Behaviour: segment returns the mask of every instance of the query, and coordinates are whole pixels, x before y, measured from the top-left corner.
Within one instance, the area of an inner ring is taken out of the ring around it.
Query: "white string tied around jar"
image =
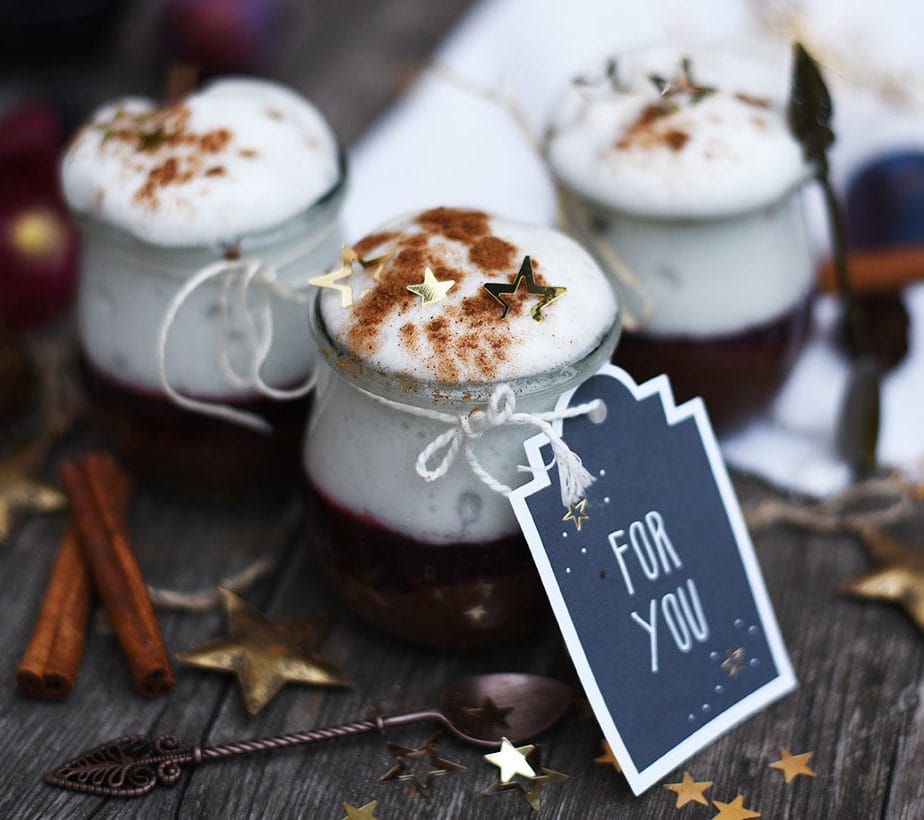
[[[271,386],[262,378],[262,370],[271,349],[273,338],[272,297],[276,296],[290,303],[304,305],[308,302],[308,295],[298,290],[296,285],[284,283],[279,276],[279,266],[267,265],[259,260],[237,259],[224,259],[201,268],[183,284],[170,301],[159,326],[157,341],[157,362],[160,385],[169,398],[177,405],[191,411],[225,420],[264,434],[272,433],[272,426],[259,415],[223,403],[192,398],[179,392],[168,380],[166,351],[169,334],[181,309],[195,291],[210,281],[224,278],[219,303],[221,322],[221,337],[219,365],[228,382],[238,388],[251,389],[268,398],[279,400],[295,399],[305,395],[314,387],[317,377],[317,368],[300,384],[293,388],[282,389]],[[232,288],[236,294],[235,303],[243,319],[243,325],[250,357],[244,372],[237,370],[231,360],[230,353]],[[252,298],[256,298],[256,306],[251,307]]]
[[[494,492],[507,496],[514,490],[495,478],[479,463],[472,444],[489,430],[509,425],[532,426],[547,437],[554,453],[553,463],[558,467],[562,503],[565,507],[578,503],[596,478],[585,468],[580,457],[572,451],[550,422],[586,415],[594,422],[601,422],[605,414],[605,404],[599,399],[557,410],[532,413],[516,411],[516,396],[509,384],[500,384],[494,390],[485,409],[476,409],[471,412],[457,415],[400,403],[362,390],[369,396],[381,403],[412,415],[445,423],[450,427],[434,439],[419,453],[415,462],[416,473],[428,483],[444,477],[462,450],[475,476]],[[438,457],[440,461],[431,467],[432,460]]]

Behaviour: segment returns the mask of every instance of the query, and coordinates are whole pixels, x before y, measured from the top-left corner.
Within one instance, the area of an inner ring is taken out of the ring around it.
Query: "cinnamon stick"
[[[903,246],[851,251],[848,255],[851,283],[856,292],[881,293],[894,292],[915,281],[924,279],[924,245]],[[823,263],[820,269],[820,286],[822,290],[831,291],[838,289],[833,265],[830,260]]]
[[[137,691],[148,698],[162,695],[172,688],[174,681],[173,673],[142,575],[135,559],[126,527],[118,505],[119,468],[112,457],[104,454],[90,454],[78,463],[65,463],[60,469],[60,477],[69,499],[81,550],[129,666]]]

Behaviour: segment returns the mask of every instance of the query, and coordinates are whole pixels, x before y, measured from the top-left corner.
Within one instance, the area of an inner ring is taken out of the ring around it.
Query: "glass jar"
[[[322,368],[305,440],[304,465],[311,492],[315,544],[321,567],[340,596],[363,620],[392,635],[429,646],[460,648],[494,644],[519,638],[542,625],[548,606],[528,549],[507,498],[483,484],[461,455],[440,479],[426,482],[414,468],[419,452],[448,429],[447,423],[412,414],[417,407],[460,416],[487,405],[499,384],[508,384],[515,394],[517,412],[552,411],[560,394],[592,375],[612,354],[621,326],[616,306],[600,337],[579,360],[517,378],[495,381],[446,382],[388,369],[339,343],[326,325],[319,297],[311,307],[312,324],[326,367]],[[473,445],[479,464],[499,482],[514,487],[525,480],[516,466],[524,462],[523,442],[536,431],[528,426],[504,426],[487,430]],[[611,290],[598,270],[596,287]]]
[[[732,54],[663,48],[628,54],[596,80],[584,78],[570,90],[545,145],[550,166],[558,184],[565,228],[583,242],[619,283],[634,325],[625,335],[613,361],[641,381],[666,371],[678,401],[702,395],[716,430],[726,433],[748,421],[772,400],[792,366],[806,334],[814,282],[814,267],[802,209],[801,186],[811,174],[785,121],[785,73]]]
[[[339,212],[345,189],[345,160],[328,123],[312,104],[284,86],[256,79],[219,80],[174,104],[160,107],[133,97],[100,108],[78,132],[63,157],[61,176],[65,196],[83,230],[82,263],[77,310],[82,364],[90,394],[123,457],[146,478],[187,489],[223,492],[275,486],[298,476],[297,450],[308,399],[294,398],[314,370],[317,358],[303,302],[295,288],[336,265],[340,243]],[[259,416],[273,425],[269,436],[257,421]],[[236,425],[248,413],[251,427]]]

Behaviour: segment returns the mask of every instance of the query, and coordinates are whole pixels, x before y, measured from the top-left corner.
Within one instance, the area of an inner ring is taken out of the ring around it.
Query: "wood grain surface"
[[[334,616],[334,627],[321,644],[321,653],[342,666],[355,684],[347,691],[286,687],[258,717],[248,717],[232,677],[178,667],[176,689],[165,699],[146,701],[136,696],[115,640],[99,618],[93,624],[75,693],[62,704],[30,701],[13,686],[16,663],[28,639],[65,518],[60,516],[25,521],[0,554],[0,818],[342,818],[344,800],[358,806],[376,799],[381,820],[424,818],[522,818],[533,814],[520,794],[482,795],[498,774],[477,750],[444,736],[440,753],[468,771],[439,778],[426,793],[379,778],[394,764],[382,737],[375,734],[202,766],[171,787],[137,800],[109,800],[59,791],[41,783],[42,771],[110,737],[132,733],[174,733],[190,742],[214,743],[344,722],[433,704],[442,684],[462,675],[500,671],[532,671],[574,681],[574,671],[554,630],[521,645],[479,653],[426,652],[382,637],[354,621],[322,587],[312,558],[313,524],[296,488],[287,499],[228,507],[200,506],[140,487],[128,520],[144,574],[154,586],[199,590],[264,555],[275,559],[275,570],[244,597],[275,619],[299,619],[324,611]],[[924,639],[897,607],[848,600],[838,595],[838,585],[867,568],[866,556],[852,539],[776,527],[755,534],[756,548],[800,683],[796,692],[732,731],[684,765],[697,779],[715,781],[707,796],[727,802],[739,795],[765,818],[924,818]],[[269,71],[315,99],[347,143],[355,140],[419,69],[438,40],[463,12],[468,2],[325,0],[309,4],[290,0],[282,5],[283,31]],[[677,810],[671,793],[658,786],[636,799],[613,768],[594,763],[602,737],[590,713],[576,706],[558,727],[540,738],[542,765],[570,775],[567,781],[544,788],[541,816],[559,818],[708,818],[718,810],[693,803]],[[115,49],[77,72],[61,66],[5,79],[72,94],[71,106],[84,109],[115,93],[155,90],[160,70],[154,45],[157,5],[137,2],[122,24]],[[205,614],[159,613],[169,652],[192,647],[224,631],[218,611]],[[782,745],[795,753],[814,750],[816,776],[785,784],[781,773],[768,768]],[[436,728],[419,724],[388,732],[388,739],[416,747],[434,736]],[[771,492],[752,479],[734,477],[744,504],[756,502]],[[82,450],[99,435],[86,424],[58,449],[70,453]],[[908,524],[903,536],[920,541],[924,520]]]

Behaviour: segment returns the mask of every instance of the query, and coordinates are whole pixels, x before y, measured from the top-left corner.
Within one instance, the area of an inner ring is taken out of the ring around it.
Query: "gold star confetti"
[[[516,747],[505,737],[503,737],[500,751],[483,755],[486,761],[500,769],[500,783],[509,783],[515,775],[518,774],[531,778],[537,775],[525,758],[536,748],[533,744]]]
[[[422,298],[421,307],[426,307],[447,298],[448,292],[454,287],[455,283],[452,279],[441,281],[437,280],[432,270],[428,266],[424,272],[424,281],[419,284],[406,285],[407,290]]]
[[[547,784],[567,780],[568,776],[542,766],[541,774],[530,778],[525,785],[518,781],[505,783],[501,782],[494,783],[483,792],[488,795],[504,792],[510,790],[518,790],[523,794],[533,811],[540,812],[541,804],[541,788]]]
[[[593,760],[597,764],[604,764],[611,765],[617,773],[622,773],[621,767],[614,755],[610,746],[606,740],[601,740],[601,746],[604,752]]]
[[[532,318],[536,321],[543,321],[542,309],[561,297],[566,291],[565,287],[544,286],[538,285],[535,281],[530,256],[525,256],[520,269],[512,284],[492,283],[485,283],[483,286],[493,298],[503,306],[504,310],[501,318],[505,318],[509,310],[509,304],[502,298],[502,294],[515,294],[521,282],[525,282],[527,294],[543,296],[542,300],[531,311]]]
[[[387,773],[380,778],[380,782],[395,781],[413,781],[420,791],[424,791],[431,785],[434,778],[448,774],[458,773],[466,771],[465,767],[442,758],[438,754],[439,745],[438,738],[434,738],[415,750],[395,743],[388,743],[388,750],[398,761]],[[422,782],[416,773],[407,771],[408,765],[407,760],[415,761],[425,759],[432,768],[427,772]]]
[[[800,775],[810,777],[815,777],[815,772],[811,769],[807,765],[813,756],[814,752],[809,752],[793,755],[784,747],[779,747],[780,760],[769,764],[769,768],[775,769],[783,772],[785,782],[789,783],[796,777]]]
[[[745,657],[745,651],[742,647],[734,650],[726,650],[725,658],[721,664],[721,668],[726,670],[730,677],[734,678],[747,668],[743,662]]]
[[[42,513],[57,511],[65,508],[67,503],[63,494],[54,487],[37,481],[30,477],[30,473],[37,467],[39,453],[44,454],[44,443],[32,441],[22,446],[12,453],[9,458],[0,463],[0,544],[6,541],[12,532],[14,520],[19,515],[33,512]]]
[[[343,808],[347,813],[343,820],[377,820],[377,816],[373,814],[377,805],[377,801],[372,801],[360,807],[358,807],[351,803],[343,802]]]
[[[729,803],[713,800],[713,805],[720,810],[719,813],[713,816],[713,820],[751,820],[762,817],[760,812],[752,811],[743,805],[743,795],[738,795],[733,801]]]
[[[328,273],[309,280],[309,284],[317,287],[328,288],[338,291],[341,296],[341,306],[345,308],[349,307],[356,301],[360,300],[368,293],[368,289],[362,291],[358,299],[354,300],[352,286],[340,281],[352,277],[353,269],[353,263],[359,263],[364,269],[375,268],[370,275],[374,281],[379,282],[381,272],[385,264],[393,254],[388,253],[370,260],[364,260],[359,258],[356,252],[351,246],[344,244],[341,248],[341,267]]]
[[[482,702],[482,706],[472,707],[466,707],[464,711],[487,726],[505,728],[509,727],[507,719],[507,715],[513,711],[513,707],[498,707],[490,697],[485,697]]]
[[[586,498],[573,505],[568,505],[568,512],[561,518],[562,522],[573,521],[577,531],[580,532],[584,521],[589,520],[589,515],[585,513],[587,501]]]
[[[924,631],[924,550],[912,548],[876,530],[864,529],[861,534],[870,555],[881,564],[878,568],[848,582],[842,587],[842,591],[853,597],[870,600],[888,601],[899,604],[917,625],[918,629]]]
[[[704,797],[704,792],[713,785],[713,781],[706,781],[696,782],[690,773],[685,771],[681,783],[665,784],[664,788],[677,794],[675,807],[680,808],[688,803],[693,802],[708,806],[710,802]]]
[[[229,636],[177,654],[177,659],[184,664],[210,670],[236,673],[248,712],[253,715],[260,711],[287,682],[320,686],[350,686],[349,682],[338,667],[323,658],[314,650],[326,627],[325,619],[319,618],[303,623],[274,623],[228,590],[220,589],[228,625]]]

